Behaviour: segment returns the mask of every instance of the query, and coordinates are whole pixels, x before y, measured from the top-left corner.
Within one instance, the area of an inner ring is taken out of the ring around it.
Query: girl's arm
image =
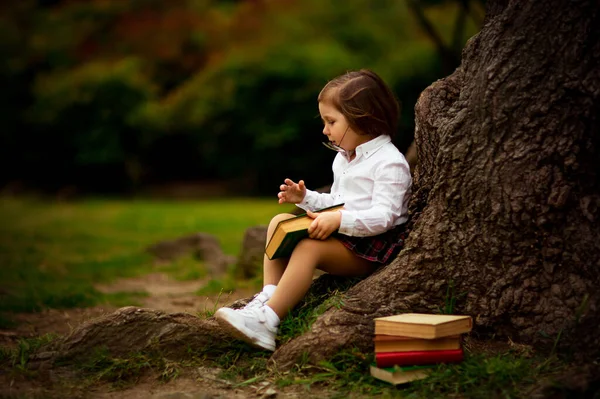
[[[351,236],[374,236],[385,232],[393,228],[398,219],[407,219],[406,211],[412,180],[408,166],[401,162],[393,162],[380,165],[374,173],[374,185],[371,205],[369,209],[355,211],[341,210],[342,218],[339,232]]]
[[[281,191],[278,194],[279,203],[293,203],[305,210],[316,211],[336,204],[333,203],[333,197],[329,194],[323,194],[307,189],[303,180],[301,180],[297,183],[288,178],[286,178],[280,188]]]
[[[296,205],[304,210],[316,211],[330,206],[337,205],[334,201],[334,197],[329,193],[319,193],[315,191],[307,189],[306,194],[303,201],[296,204]]]

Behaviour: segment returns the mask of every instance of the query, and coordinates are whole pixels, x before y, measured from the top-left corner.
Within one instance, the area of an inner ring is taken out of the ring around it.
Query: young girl
[[[324,124],[323,134],[328,138],[327,146],[338,151],[333,163],[334,181],[330,193],[322,194],[306,189],[303,179],[297,183],[287,178],[280,187],[279,203],[293,203],[306,211],[313,221],[308,230],[309,237],[299,242],[289,258],[270,260],[264,256],[264,288],[244,309],[221,308],[214,314],[219,324],[233,335],[257,347],[275,351],[275,339],[280,321],[299,302],[309,289],[316,267],[333,275],[350,276],[367,276],[378,267],[391,261],[403,245],[404,233],[403,225],[407,220],[407,206],[412,182],[408,163],[390,140],[396,130],[400,107],[391,91],[381,78],[370,70],[350,71],[332,80],[323,88],[318,97],[319,111]],[[295,216],[290,214],[280,214],[273,218],[268,227],[267,243],[279,221]],[[344,210],[318,213],[312,211],[344,202]]]

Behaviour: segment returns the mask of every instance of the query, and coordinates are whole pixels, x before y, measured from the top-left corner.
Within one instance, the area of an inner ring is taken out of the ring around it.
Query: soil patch
[[[59,309],[45,309],[36,313],[23,313],[9,314],[7,318],[15,322],[16,326],[10,329],[0,330],[0,346],[14,347],[20,338],[31,338],[48,334],[65,335],[71,332],[78,325],[86,321],[114,311],[117,307],[107,306],[98,306],[89,308]]]
[[[119,280],[109,285],[99,285],[95,288],[104,293],[129,292],[148,292],[148,297],[140,298],[141,307],[151,308],[169,313],[185,312],[195,315],[206,310],[212,310],[217,306],[225,305],[237,299],[248,297],[254,294],[251,290],[237,290],[232,293],[226,293],[220,295],[197,296],[196,291],[205,286],[208,280],[206,279],[187,281],[176,280],[163,273],[153,273],[144,276]]]
[[[301,385],[292,385],[280,388],[271,381],[265,380],[242,386],[237,386],[233,383],[219,378],[218,374],[221,370],[204,367],[198,367],[194,369],[187,369],[175,379],[167,382],[160,381],[159,375],[154,373],[147,373],[138,380],[123,387],[118,387],[111,383],[94,383],[90,386],[89,381],[83,381],[59,369],[51,372],[46,372],[43,377],[39,376],[35,379],[19,377],[14,379],[8,375],[0,375],[0,398],[36,398],[61,399],[66,397],[76,399],[226,399],[239,399],[250,398],[273,399],[328,398],[337,392],[315,383],[312,387]],[[348,395],[349,398],[363,398],[363,396]]]
[[[195,315],[203,314],[205,310],[213,310],[217,307],[228,304],[238,299],[248,297],[256,293],[248,289],[217,295],[199,296],[194,293],[206,284],[207,280],[179,281],[174,279],[163,273],[153,273],[145,276],[117,280],[110,284],[95,286],[98,290],[105,293],[128,292],[147,292],[148,296],[137,299],[139,306],[163,311],[169,313],[176,313],[183,312]],[[86,321],[115,311],[118,307],[107,305],[85,308],[61,309],[45,309],[36,313],[22,313],[8,314],[7,318],[13,320],[17,326],[9,329],[0,330],[0,346],[14,347],[20,338],[30,338],[47,334],[65,335],[71,332],[73,328]]]

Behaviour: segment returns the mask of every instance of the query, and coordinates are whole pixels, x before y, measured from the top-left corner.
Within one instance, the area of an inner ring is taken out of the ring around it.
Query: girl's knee
[[[278,214],[273,217],[270,222],[270,225],[276,225],[280,222],[284,220],[286,220],[295,217],[295,215],[288,213],[281,213],[283,214]]]
[[[298,252],[304,256],[319,257],[321,253],[325,250],[324,241],[313,239],[308,238],[304,238],[298,242],[295,248],[294,247],[294,252]]]
[[[279,222],[295,217],[295,215],[288,213],[284,213],[276,215],[271,219],[271,220],[268,227],[268,239],[270,238]]]
[[[294,249],[294,251],[299,250],[310,250],[312,247],[314,250],[315,242],[317,241],[309,238],[304,238],[299,241]]]

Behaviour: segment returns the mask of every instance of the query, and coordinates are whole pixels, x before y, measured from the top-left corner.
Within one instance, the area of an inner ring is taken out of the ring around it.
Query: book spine
[[[418,339],[400,336],[379,335],[375,335],[374,340],[374,344],[375,352],[398,352],[417,351],[448,350],[459,349],[460,347],[461,340],[459,336],[453,336],[436,339]]]
[[[455,350],[427,351],[397,352],[376,353],[375,355],[377,367],[383,368],[387,367],[413,365],[421,365],[443,363],[455,363],[463,360],[464,354],[462,349],[457,349]]]
[[[289,257],[293,251],[298,242],[303,238],[308,237],[308,233],[307,229],[303,229],[287,233],[279,246],[273,255],[268,259],[275,259],[283,257]]]

